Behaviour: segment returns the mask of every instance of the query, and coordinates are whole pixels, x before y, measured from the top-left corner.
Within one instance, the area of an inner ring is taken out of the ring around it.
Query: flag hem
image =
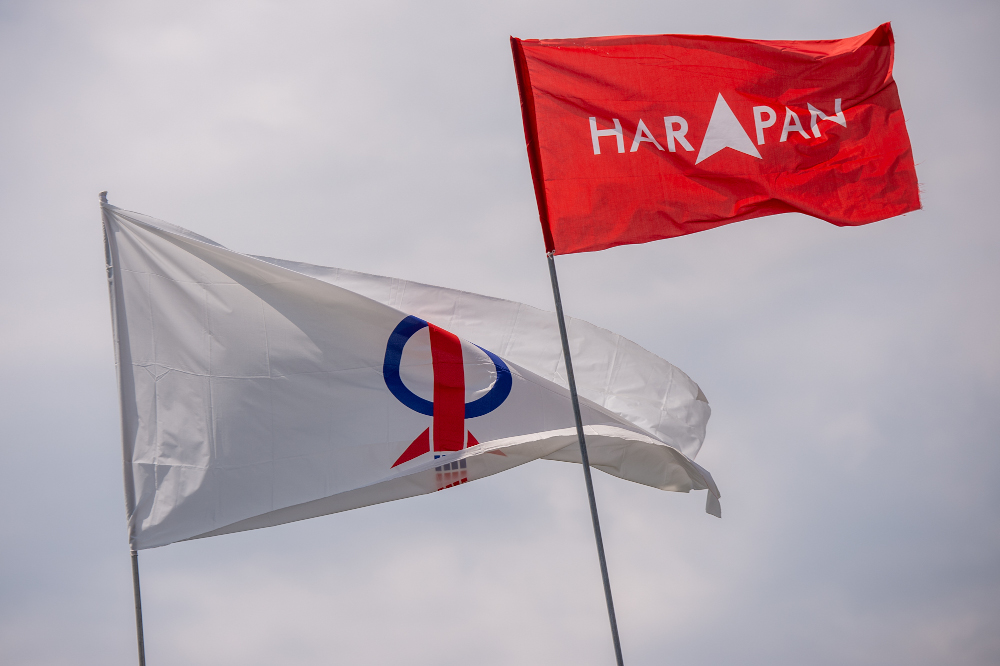
[[[548,207],[545,193],[544,180],[538,142],[533,91],[530,80],[530,75],[520,39],[510,36],[511,42],[527,149],[529,158],[529,165],[533,183],[546,252],[554,252],[555,248],[548,218]]]

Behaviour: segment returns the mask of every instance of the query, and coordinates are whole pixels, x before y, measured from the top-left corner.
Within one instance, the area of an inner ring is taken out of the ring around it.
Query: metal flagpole
[[[610,624],[616,657],[618,666],[623,666],[623,660],[606,560],[593,485],[579,402],[572,365],[569,345],[553,253],[548,251],[547,257],[566,368],[568,382],[575,421],[590,509],[599,559]]]
[[[604,588],[617,665],[624,666],[601,532],[577,392],[564,316],[558,284],[553,252],[549,251],[547,257],[567,373],[567,377],[574,414],[585,480]],[[547,251],[553,247],[548,221],[536,127],[534,104],[528,70],[520,41],[512,36],[511,42],[518,88],[521,104],[529,162]]]
[[[131,549],[131,556],[133,584],[137,635],[139,666],[145,666],[144,639],[139,575],[137,551]]]
[[[101,191],[99,197],[102,213],[102,224],[104,235],[106,266],[106,275],[108,281],[116,367],[118,371],[119,395],[121,391],[120,386],[121,380],[120,371],[121,367],[116,300],[114,277],[114,267],[112,263],[112,255],[104,206],[110,205],[107,199],[107,191]],[[145,666],[144,642],[139,573],[137,550],[130,548],[137,637],[139,666]],[[127,515],[131,517],[134,513],[134,498],[130,486],[127,474],[125,491]]]

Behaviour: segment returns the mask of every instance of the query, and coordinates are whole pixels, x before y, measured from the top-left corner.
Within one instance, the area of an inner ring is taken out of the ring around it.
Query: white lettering
[[[816,108],[811,104],[806,104],[810,114],[810,119],[811,129],[815,138],[819,138],[821,134],[818,124],[818,120],[830,120],[846,128],[847,124],[841,106],[841,98],[835,99],[835,114],[832,118]]]
[[[789,132],[794,129],[800,133],[804,138],[809,139],[811,138],[804,130],[800,121],[796,113],[789,108],[786,107],[786,113],[782,133],[780,138],[780,142],[786,142]]]
[[[641,119],[640,118],[636,131],[634,140],[630,150],[630,152],[637,152],[641,142],[652,142],[660,151],[664,151],[662,147],[651,134]]]
[[[694,150],[690,143],[686,140],[685,136],[688,130],[688,123],[683,117],[677,116],[664,117],[667,140],[667,144],[669,152],[676,152],[676,148],[675,141],[680,143],[683,148],[687,151],[692,151]],[[675,124],[678,129],[673,129]]]
[[[765,142],[763,133],[763,129],[773,126],[776,121],[776,114],[772,108],[765,106],[755,106],[753,110],[757,141],[757,145],[764,145]],[[763,117],[766,113],[768,119],[764,120]]]
[[[597,126],[596,117],[589,117],[593,146],[595,156],[600,154],[599,138],[606,136],[615,136],[617,140],[618,153],[624,153],[624,139],[621,125],[618,119],[613,119],[614,129],[598,130]]]

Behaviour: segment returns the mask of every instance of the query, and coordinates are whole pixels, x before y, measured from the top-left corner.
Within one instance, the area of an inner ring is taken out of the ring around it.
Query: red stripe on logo
[[[432,431],[433,447],[434,451],[460,451],[464,445],[465,425],[465,372],[460,339],[453,334],[430,324],[429,327],[434,377],[433,400],[434,407]]]

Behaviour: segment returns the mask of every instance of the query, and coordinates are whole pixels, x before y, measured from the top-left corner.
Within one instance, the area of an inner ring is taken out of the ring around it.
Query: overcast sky
[[[702,387],[714,410],[699,462],[712,471],[723,493],[724,520],[704,514],[704,494],[665,493],[595,473],[625,660],[632,665],[984,665],[1000,663],[1000,224],[992,198],[1000,188],[997,127],[1000,5],[995,2],[714,2],[249,2],[0,2],[0,364],[0,662],[16,666],[135,664],[132,596],[122,488],[118,405],[97,193],[108,189],[111,203],[192,229],[233,249],[456,287],[552,308],[508,39],[654,33],[705,33],[772,40],[852,37],[891,19],[897,41],[895,72],[921,181],[924,210],[864,227],[843,229],[796,214],[753,220],[696,235],[558,259],[567,312],[621,333],[682,368]],[[149,665],[402,664],[411,665],[610,664],[613,656],[580,467],[540,461],[449,491],[264,530],[173,545],[140,553]]]

